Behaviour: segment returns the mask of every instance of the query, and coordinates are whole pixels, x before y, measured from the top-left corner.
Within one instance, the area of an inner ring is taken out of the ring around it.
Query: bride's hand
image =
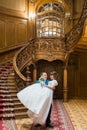
[[[50,89],[53,90],[50,86],[49,86],[46,87]]]

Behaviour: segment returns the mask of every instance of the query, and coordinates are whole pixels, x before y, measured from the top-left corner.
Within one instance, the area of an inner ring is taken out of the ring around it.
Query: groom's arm
[[[36,83],[40,83],[40,81],[38,80],[36,80]]]

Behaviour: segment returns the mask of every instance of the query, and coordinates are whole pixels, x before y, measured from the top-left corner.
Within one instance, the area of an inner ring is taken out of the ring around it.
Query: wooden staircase
[[[13,69],[13,65],[10,63],[8,63],[8,64],[0,66],[0,119],[14,119],[14,118],[18,119],[22,118],[26,118],[28,117],[27,114],[27,110],[21,103],[18,99],[16,95],[17,95],[17,88],[15,84],[15,81]]]

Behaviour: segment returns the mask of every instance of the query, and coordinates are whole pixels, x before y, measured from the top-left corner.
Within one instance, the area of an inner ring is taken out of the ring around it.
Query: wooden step
[[[25,111],[26,113],[28,109],[23,106],[19,107],[14,107],[14,111],[17,112],[24,112]]]
[[[5,108],[9,108],[9,109],[14,107],[14,105],[9,103],[10,104],[7,104],[3,105],[5,104],[0,104],[0,108],[4,109]]]
[[[17,95],[17,90],[16,89],[14,90],[9,90],[10,93],[13,94]]]
[[[10,93],[14,93],[17,94],[17,90],[15,89],[11,90],[7,89],[1,89],[0,87],[0,93],[8,93],[6,92]]]
[[[15,76],[13,71],[12,64],[9,68],[9,66],[3,66],[0,71],[1,71],[0,74],[0,94],[1,92],[0,99],[0,119],[5,119],[3,120],[7,119],[5,120],[10,119],[19,119],[23,118],[28,117],[27,114],[27,110],[19,100],[18,101],[17,94],[17,88],[15,84]]]
[[[16,114],[10,113],[11,114],[6,113],[6,115],[5,113],[3,117],[3,114],[0,114],[0,120],[5,120],[16,119],[29,118],[27,114],[25,113],[14,113]]]
[[[6,84],[10,86],[12,86],[16,84],[14,82],[10,82]]]
[[[19,119],[22,118],[20,119],[25,118],[29,118],[26,112],[22,112],[18,113],[15,113],[15,118],[17,119]]]
[[[14,113],[14,109],[12,108],[10,108],[10,109],[6,107],[7,108],[2,108],[4,109],[0,108],[0,113],[4,113],[2,114],[7,113]]]
[[[7,87],[9,86],[0,86],[0,90],[5,90],[9,91],[10,89],[10,91],[17,90],[17,88],[13,86]]]
[[[15,98],[17,96],[15,95],[0,95],[0,98],[5,98],[6,100],[6,98],[10,99],[11,98]]]
[[[14,76],[15,75],[14,72],[12,72],[8,75],[10,76]]]
[[[15,98],[11,99],[13,98],[8,98],[0,99],[0,102],[14,102],[12,103],[16,102],[20,102],[17,97]]]
[[[1,76],[0,80],[7,80],[7,76],[5,77],[6,76],[2,77]]]
[[[1,92],[0,90],[0,94],[3,95],[9,95],[10,94],[9,91],[5,92]]]
[[[7,83],[7,80],[1,80],[0,78],[0,84],[3,83]]]
[[[7,82],[10,83],[14,83],[15,81],[15,79],[8,79]]]
[[[14,103],[14,108],[22,107],[23,105],[19,102],[14,102],[13,105]]]

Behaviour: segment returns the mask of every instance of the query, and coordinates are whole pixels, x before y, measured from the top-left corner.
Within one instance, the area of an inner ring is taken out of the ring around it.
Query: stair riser
[[[10,64],[9,62],[6,66],[2,65],[4,66],[0,67],[0,119],[4,120],[15,119],[27,118],[28,117],[27,114],[27,109],[22,105],[24,104],[21,104],[17,97],[17,87],[15,85],[15,81],[14,72],[10,73],[9,72],[13,70],[12,65],[13,64],[9,65]],[[2,116],[3,115],[5,116]]]

